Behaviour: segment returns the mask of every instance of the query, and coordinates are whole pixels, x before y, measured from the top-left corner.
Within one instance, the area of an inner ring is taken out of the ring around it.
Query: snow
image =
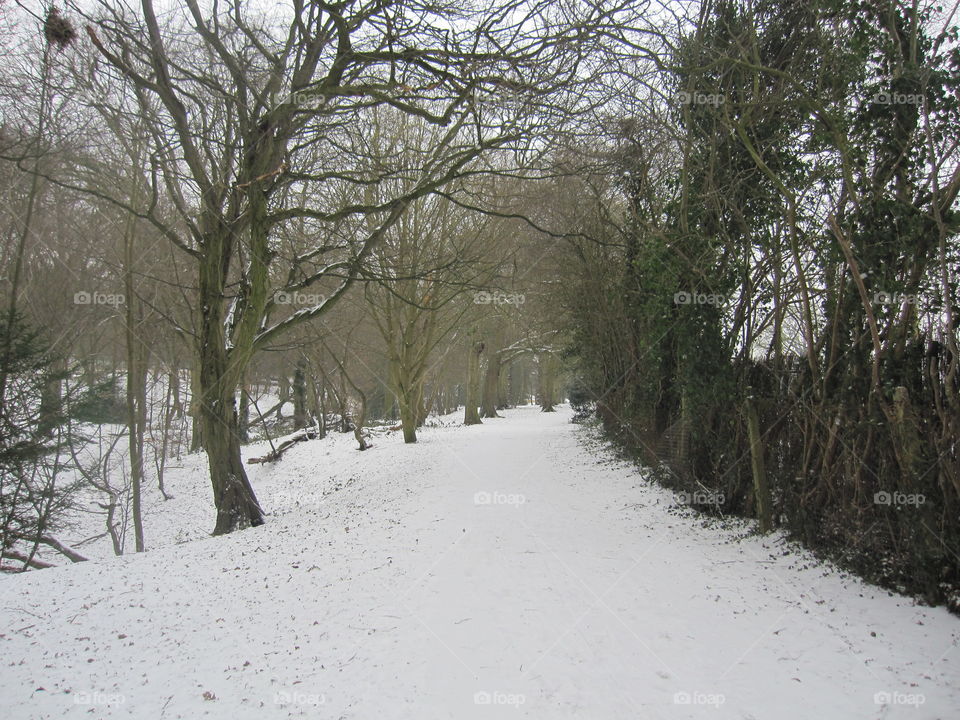
[[[164,504],[152,490],[146,495],[148,554],[109,558],[103,545],[83,548],[101,560],[0,578],[1,708],[3,718],[398,718],[511,718],[611,720],[626,718],[843,718],[954,718],[960,716],[960,625],[954,616],[864,584],[815,559],[778,536],[756,537],[748,523],[710,521],[678,506],[670,492],[649,483],[638,469],[614,457],[589,430],[571,423],[567,407],[552,415],[521,407],[480,426],[425,428],[416,446],[403,445],[398,433],[375,436],[372,450],[357,453],[351,434],[294,445],[277,464],[250,467],[252,483],[270,516],[265,526],[218,538],[206,537],[214,518],[202,456],[190,456],[166,478],[175,499]]]

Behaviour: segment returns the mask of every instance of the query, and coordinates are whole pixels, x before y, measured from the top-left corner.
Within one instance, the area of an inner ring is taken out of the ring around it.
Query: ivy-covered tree
[[[613,136],[608,183],[619,191],[603,205],[622,218],[615,232],[598,233],[606,248],[578,247],[582,276],[574,288],[590,300],[567,297],[577,325],[575,355],[607,429],[670,472],[673,482],[715,491],[716,507],[759,517],[761,530],[778,524],[882,583],[960,605],[960,564],[948,549],[960,543],[960,457],[960,353],[957,346],[958,148],[960,61],[956,27],[944,27],[936,4],[875,0],[720,0],[701,6],[701,15],[677,42],[662,85],[649,94],[648,109],[620,122]],[[918,500],[905,508],[885,500],[898,493]],[[600,302],[611,318],[603,321],[586,306]]]

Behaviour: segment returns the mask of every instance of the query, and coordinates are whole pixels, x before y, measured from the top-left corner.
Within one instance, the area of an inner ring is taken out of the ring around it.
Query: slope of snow
[[[568,409],[551,415],[523,407],[480,426],[426,428],[417,446],[404,446],[397,434],[376,438],[375,448],[360,454],[346,435],[294,446],[278,464],[253,468],[252,481],[270,515],[268,525],[222,538],[203,537],[214,522],[202,460],[192,456],[167,482],[176,500],[148,503],[147,537],[151,552],[0,578],[0,716],[7,718],[283,718],[432,719],[512,718],[609,720],[659,718],[913,718],[960,718],[960,624],[944,610],[921,607],[837,572],[777,537],[752,537],[749,524],[705,522],[601,446],[588,431],[570,423]]]

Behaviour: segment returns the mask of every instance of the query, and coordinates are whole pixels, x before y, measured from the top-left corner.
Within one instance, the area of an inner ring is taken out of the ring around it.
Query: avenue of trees
[[[252,2],[0,3],[0,183],[5,201],[0,207],[0,569],[46,566],[52,553],[83,559],[57,536],[77,497],[93,498],[116,552],[149,548],[140,512],[144,483],[160,485],[169,459],[192,451],[206,454],[219,535],[266,521],[243,464],[242,444],[269,439],[275,461],[286,446],[276,438],[318,439],[330,432],[353,432],[361,451],[382,442],[413,442],[429,417],[457,412],[465,425],[494,422],[503,408],[536,401],[547,412],[568,398],[581,419],[595,415],[604,430],[700,511],[754,517],[761,533],[780,528],[880,583],[960,608],[960,350],[956,341],[960,166],[960,59],[957,3],[886,0],[705,0],[677,3],[606,0],[390,1],[292,2],[268,8]]]

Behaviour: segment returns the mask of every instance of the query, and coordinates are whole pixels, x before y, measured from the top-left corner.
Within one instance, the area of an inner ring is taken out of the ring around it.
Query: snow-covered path
[[[613,458],[562,412],[551,415],[522,407],[482,426],[425,429],[417,446],[403,446],[396,435],[380,440],[370,452],[354,452],[347,436],[296,446],[278,464],[254,474],[254,486],[273,515],[265,528],[155,549],[143,556],[99,561],[0,579],[0,686],[6,718],[117,717],[152,718],[356,718],[360,720],[510,718],[609,720],[659,718],[943,718],[960,718],[960,622],[942,609],[922,608],[825,567],[778,538],[747,537],[748,525],[709,523],[676,505],[670,492],[648,484],[637,470]]]

